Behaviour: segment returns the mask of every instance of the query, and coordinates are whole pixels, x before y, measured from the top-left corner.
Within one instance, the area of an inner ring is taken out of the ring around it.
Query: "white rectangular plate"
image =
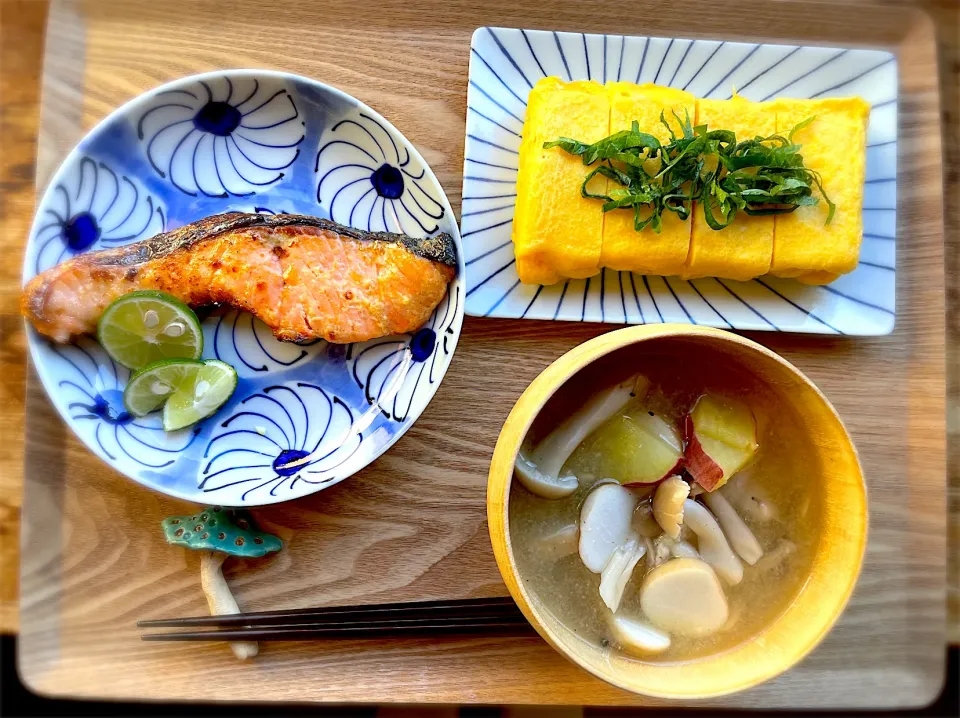
[[[469,71],[461,231],[467,266],[466,314],[477,316],[627,323],[681,322],[736,329],[881,336],[892,332],[895,320],[896,173],[897,137],[897,59],[885,51],[538,31],[482,27],[473,34]],[[733,89],[750,100],[860,95],[871,104],[867,149],[863,242],[858,268],[829,285],[818,287],[766,276],[747,282],[710,278],[686,281],[673,277],[645,276],[605,269],[597,276],[545,286],[523,285],[516,274],[511,236],[519,148],[528,92],[540,78],[552,75],[568,80],[652,82],[689,91],[698,97],[728,99]]]

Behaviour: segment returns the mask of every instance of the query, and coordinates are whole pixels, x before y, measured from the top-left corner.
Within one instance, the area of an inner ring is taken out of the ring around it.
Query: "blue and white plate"
[[[40,202],[25,254],[24,281],[74,254],[132,243],[212,214],[228,211],[309,214],[370,231],[387,230],[420,237],[448,231],[457,241],[459,273],[427,325],[415,333],[350,345],[281,343],[252,315],[232,311],[216,313],[204,319],[205,357],[221,359],[236,367],[240,378],[236,393],[216,415],[191,428],[172,433],[162,431],[159,413],[136,419],[125,412],[121,396],[129,372],[110,360],[95,341],[85,338],[73,345],[55,345],[30,329],[28,342],[42,382],[65,421],[91,450],[120,472],[150,488],[196,502],[250,507],[298,498],[343,480],[378,457],[406,432],[432,398],[449,365],[458,341],[464,309],[464,273],[457,224],[442,188],[423,158],[387,120],[355,99],[328,86],[301,77],[266,71],[224,71],[191,77],[159,87],[122,106],[91,131],[64,162]]]
[[[466,312],[476,316],[626,323],[680,322],[746,330],[775,330],[831,334],[880,335],[893,331],[895,317],[895,263],[897,115],[897,62],[894,55],[882,51],[696,40],[565,33],[483,27],[473,34],[470,59],[461,226],[467,276]],[[691,281],[605,270],[595,277],[540,287],[520,284],[515,268],[511,236],[519,148],[528,92],[540,78],[553,75],[565,80],[653,82],[686,90],[699,97],[727,99],[734,88],[750,100],[860,95],[873,105],[869,122],[861,261],[855,271],[826,286],[814,287],[766,276],[746,283],[708,278]]]

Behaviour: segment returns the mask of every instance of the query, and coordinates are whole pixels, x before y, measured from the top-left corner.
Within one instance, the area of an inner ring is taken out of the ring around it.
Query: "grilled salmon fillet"
[[[456,258],[453,239],[445,232],[423,240],[393,233],[364,232],[315,217],[289,214],[271,215],[230,213],[211,216],[155,237],[121,247],[82,254],[42,272],[28,283],[21,294],[21,312],[39,332],[58,342],[67,342],[77,335],[95,332],[100,315],[113,300],[133,290],[150,289],[165,291],[194,307],[223,303],[251,313],[263,321],[281,341],[303,342],[318,338],[337,343],[356,342],[417,329],[429,318],[455,275]]]

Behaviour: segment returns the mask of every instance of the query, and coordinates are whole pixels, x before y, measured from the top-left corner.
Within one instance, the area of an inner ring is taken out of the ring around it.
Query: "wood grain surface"
[[[865,570],[848,612],[820,648],[799,667],[766,686],[719,702],[731,706],[903,706],[924,704],[938,693],[943,672],[945,530],[944,495],[944,301],[939,118],[933,22],[885,3],[868,12],[834,3],[719,4],[701,11],[695,27],[669,13],[670,2],[645,2],[648,22],[623,25],[619,3],[591,3],[589,15],[573,5],[524,10],[512,2],[409,2],[385,12],[363,2],[321,8],[316,3],[284,3],[282,12],[264,13],[262,3],[234,2],[226,9],[182,0],[53,5],[50,11],[38,174],[39,186],[82,133],[118,104],[162,82],[190,73],[226,67],[265,67],[297,72],[335,85],[382,111],[421,150],[457,207],[459,201],[469,35],[483,24],[663,35],[790,40],[891,46],[900,51],[903,190],[899,215],[899,245],[898,327],[891,337],[856,340],[751,334],[798,365],[823,389],[845,419],[862,456],[871,502],[871,532]],[[183,504],[140,489],[100,463],[69,434],[31,376],[27,402],[20,669],[28,685],[43,693],[114,698],[453,702],[652,703],[606,686],[567,663],[538,639],[269,644],[255,663],[239,666],[224,647],[141,644],[132,624],[141,618],[203,611],[195,557],[165,546],[157,526],[162,516],[186,509]],[[553,358],[609,326],[468,319],[451,371],[422,419],[387,455],[350,480],[305,500],[258,511],[258,519],[288,540],[288,549],[272,560],[228,563],[227,574],[248,610],[333,603],[501,594],[504,590],[490,552],[483,509],[486,468],[500,424],[524,386]],[[4,257],[4,322],[16,336],[13,303],[20,258]]]
[[[20,512],[23,484],[24,398],[26,344],[18,309],[23,249],[31,225],[35,198],[34,169],[37,145],[41,67],[47,3],[34,0],[0,0],[0,228],[0,396],[0,631],[10,632],[17,628]]]

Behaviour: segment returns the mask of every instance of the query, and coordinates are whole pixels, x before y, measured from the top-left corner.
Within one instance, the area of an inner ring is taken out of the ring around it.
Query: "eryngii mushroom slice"
[[[704,561],[711,566],[728,585],[737,585],[743,579],[743,566],[729,545],[719,524],[707,508],[691,499],[684,501],[684,524],[697,536],[699,553]]]
[[[630,579],[636,565],[646,552],[646,548],[641,542],[639,537],[634,536],[621,546],[617,547],[602,570],[599,591],[601,598],[610,610],[615,613],[619,608],[626,586]]]
[[[708,492],[703,497],[705,502],[716,518],[729,542],[740,558],[752,566],[763,556],[763,550],[754,534],[741,518],[723,495],[717,492]]]
[[[519,453],[515,464],[516,475],[527,489],[538,496],[553,499],[562,498],[573,493],[579,485],[575,476],[561,477],[560,472],[567,460],[580,443],[595,430],[627,405],[631,399],[646,393],[649,383],[645,377],[636,376],[596,394],[537,445],[528,455]]]
[[[167,543],[200,551],[200,567],[201,583],[211,615],[230,615],[240,613],[240,609],[222,573],[222,563],[229,557],[257,558],[282,549],[282,541],[275,536],[258,531],[249,512],[241,509],[227,509],[219,507],[209,507],[192,516],[170,516],[161,523]],[[252,658],[258,654],[258,644],[254,641],[232,641],[229,645],[238,659]]]
[[[649,624],[640,620],[623,616],[613,616],[608,622],[615,642],[624,650],[632,653],[647,654],[657,654],[665,651],[671,646],[671,640],[669,635]]]
[[[716,574],[705,561],[694,558],[678,558],[666,562],[648,573],[641,588],[640,599],[642,611],[654,626],[670,634],[691,637],[702,637],[712,634],[721,628],[727,620],[729,612],[726,596]]]
[[[593,573],[601,573],[615,550],[626,543],[631,536],[631,519],[637,500],[631,491],[617,484],[602,484],[587,496],[581,511],[580,520],[579,554],[585,566]]]
[[[690,492],[690,485],[679,477],[675,476],[667,479],[659,485],[653,498],[653,515],[658,524],[669,537],[675,539],[679,537],[684,514],[683,513],[684,503]]]

